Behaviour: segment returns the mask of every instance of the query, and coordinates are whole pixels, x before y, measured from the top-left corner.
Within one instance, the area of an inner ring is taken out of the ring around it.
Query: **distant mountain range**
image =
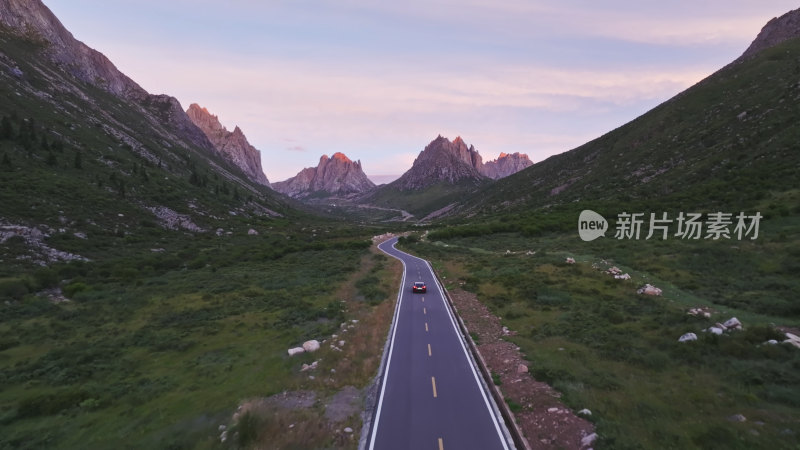
[[[411,168],[391,185],[400,190],[418,190],[442,182],[455,184],[472,181],[481,182],[484,178],[499,179],[517,172],[533,164],[525,154],[515,153],[511,155],[502,153],[498,159],[484,164],[481,155],[472,145],[468,146],[460,136],[451,141],[440,135],[428,144],[415,160]]]
[[[533,163],[526,154],[516,152],[512,154],[501,153],[497,159],[485,162],[480,170],[483,175],[496,180],[513,174],[533,165]]]
[[[353,162],[343,153],[338,152],[329,157],[323,154],[316,167],[302,169],[296,176],[281,182],[273,183],[272,187],[277,191],[293,197],[302,198],[311,195],[345,195],[362,193],[374,188],[375,184],[369,180],[363,171],[360,161]]]
[[[409,212],[421,218],[442,213],[468,194],[483,186],[491,184],[497,179],[507,176],[529,167],[533,164],[525,154],[501,154],[497,160],[484,163],[480,154],[472,145],[468,146],[460,136],[451,141],[447,138],[439,135],[422,150],[413,163],[411,168],[395,181],[378,187],[364,196],[361,201],[380,207],[401,209]]]

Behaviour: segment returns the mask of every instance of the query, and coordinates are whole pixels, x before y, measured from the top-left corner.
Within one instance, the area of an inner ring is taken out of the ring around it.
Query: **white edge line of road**
[[[388,379],[389,370],[394,344],[402,298],[403,290],[405,285],[406,265],[402,258],[397,258],[403,265],[403,274],[398,292],[397,300],[397,304],[394,315],[392,329],[392,334],[389,347],[389,352],[386,361],[386,365],[383,372],[384,374],[382,382],[381,390],[376,410],[371,433],[371,437],[369,445],[370,450],[374,449],[375,441],[377,433],[383,401]],[[384,253],[390,256],[395,257],[382,249],[380,245],[377,247]],[[390,246],[397,251],[395,246],[397,241]]]
[[[494,410],[487,396],[476,369],[475,364],[464,343],[464,338],[457,326],[451,310],[448,304],[442,287],[433,273],[433,269],[429,261],[423,259],[430,271],[434,281],[440,293],[442,301],[448,313],[451,323],[456,334],[459,338],[459,342],[469,364],[476,383],[483,398],[488,411],[494,424],[496,431],[504,449],[509,450],[507,441],[498,421]]]

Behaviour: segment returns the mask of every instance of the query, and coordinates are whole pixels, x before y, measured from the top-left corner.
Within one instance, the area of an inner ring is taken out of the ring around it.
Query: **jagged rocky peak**
[[[207,108],[203,107],[196,103],[192,103],[187,110],[187,114],[198,127],[205,132],[207,130],[217,132],[227,131],[223,125],[220,122],[217,116],[210,113]]]
[[[764,26],[750,46],[746,50],[735,62],[739,62],[743,60],[748,59],[761,51],[779,44],[787,40],[800,37],[800,8],[798,8],[778,17],[772,19]]]
[[[352,161],[344,153],[338,152],[329,157],[322,155],[316,168],[306,168],[300,171],[296,176],[281,182],[273,183],[273,189],[293,197],[305,197],[311,194],[326,193],[332,195],[344,195],[362,193],[375,187],[374,183],[368,179],[364,172],[360,161]]]
[[[392,184],[402,190],[413,190],[422,189],[428,186],[442,182],[454,184],[466,181],[478,181],[485,178],[480,171],[483,164],[481,156],[473,146],[468,147],[460,136],[455,138],[452,142],[448,139],[440,135],[428,144],[415,160],[411,168]]]
[[[191,103],[186,113],[193,123],[203,132],[214,147],[225,158],[241,169],[251,180],[264,185],[270,185],[262,169],[260,152],[251,145],[240,128],[236,125],[233,132],[229,132],[220,122],[218,117],[196,103]]]
[[[493,179],[499,179],[513,174],[533,165],[533,163],[526,154],[516,152],[511,154],[501,153],[496,160],[487,161],[483,166],[482,173],[486,176]]]

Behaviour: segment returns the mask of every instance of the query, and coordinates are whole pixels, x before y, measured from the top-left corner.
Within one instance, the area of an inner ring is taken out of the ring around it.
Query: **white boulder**
[[[710,332],[713,334],[718,335],[722,335],[724,331],[720,328],[716,327],[711,327],[706,330]]]
[[[788,333],[785,333],[786,338],[783,342],[783,343],[787,343],[794,346],[798,348],[800,348],[800,337],[791,333],[786,332]]]
[[[624,280],[630,280],[631,278],[631,276],[627,273],[623,273],[625,274],[618,275],[614,275],[615,279]]]
[[[733,415],[728,417],[728,420],[732,422],[746,422],[747,420],[745,416],[741,414],[735,414]]]
[[[294,347],[296,348],[291,348],[287,351],[289,355],[289,356],[293,356],[297,354],[300,354],[305,352],[305,349],[301,347]]]
[[[578,412],[579,415],[583,415],[590,416],[592,415],[591,411],[588,409],[585,408],[579,411]]]
[[[640,294],[655,296],[660,296],[662,295],[662,291],[661,289],[656,287],[649,284],[645,284],[645,285],[637,290],[637,293]]]
[[[315,361],[311,364],[303,364],[301,370],[301,372],[304,372],[309,370],[313,370],[317,368],[318,366],[318,362],[320,361]]]
[[[582,448],[587,448],[592,446],[597,439],[598,437],[599,436],[595,433],[591,433],[581,439],[581,444]]]
[[[566,263],[569,264],[575,264],[575,259],[571,257],[567,257],[566,259]]]
[[[742,329],[742,325],[740,321],[735,317],[732,317],[723,323],[724,326],[729,329]]]
[[[695,341],[698,339],[696,334],[694,333],[689,332],[681,336],[678,340],[680,342],[684,342]]]
[[[248,235],[257,235],[260,233],[254,229],[249,229],[248,231]]]
[[[314,352],[320,349],[320,343],[316,340],[310,340],[305,342],[304,342],[302,346],[305,351],[308,352]]]

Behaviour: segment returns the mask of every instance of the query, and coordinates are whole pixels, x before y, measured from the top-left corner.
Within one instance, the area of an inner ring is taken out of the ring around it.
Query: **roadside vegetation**
[[[6,293],[0,332],[0,373],[5,384],[0,394],[0,434],[5,446],[17,448],[63,448],[114,447],[123,436],[127,444],[137,447],[161,447],[211,446],[217,439],[217,425],[227,422],[240,400],[295,389],[303,382],[297,376],[299,365],[311,357],[289,358],[285,350],[309,339],[322,339],[336,331],[349,315],[346,304],[335,293],[357,268],[369,244],[363,240],[344,239],[316,246],[278,247],[274,241],[252,236],[225,239],[225,246],[214,239],[177,240],[166,252],[93,262],[64,264],[3,280]],[[69,300],[57,303],[31,292],[60,285]],[[23,285],[9,297],[9,290],[19,283]]]
[[[522,224],[500,219],[493,223],[443,228],[428,234],[426,239],[402,239],[401,248],[431,260],[452,287],[474,292],[517,335],[506,338],[518,344],[529,360],[532,376],[555,387],[573,410],[589,408],[601,439],[596,448],[795,448],[800,442],[800,350],[787,344],[769,345],[767,340],[784,340],[781,326],[800,330],[800,309],[796,308],[800,285],[797,281],[800,220],[791,201],[781,203],[793,213],[773,214],[762,225],[762,233],[756,241],[615,240],[612,232],[591,243],[577,239],[577,207],[571,216],[565,211],[531,216],[532,229],[513,230]],[[745,328],[718,336],[702,330],[736,316]],[[645,282],[663,289],[663,296],[648,296],[635,293]],[[633,279],[620,281],[604,271],[616,265]],[[692,307],[709,307],[711,319],[686,313]],[[698,334],[699,340],[680,344],[678,338],[689,331]],[[566,263],[569,256],[577,263]]]

